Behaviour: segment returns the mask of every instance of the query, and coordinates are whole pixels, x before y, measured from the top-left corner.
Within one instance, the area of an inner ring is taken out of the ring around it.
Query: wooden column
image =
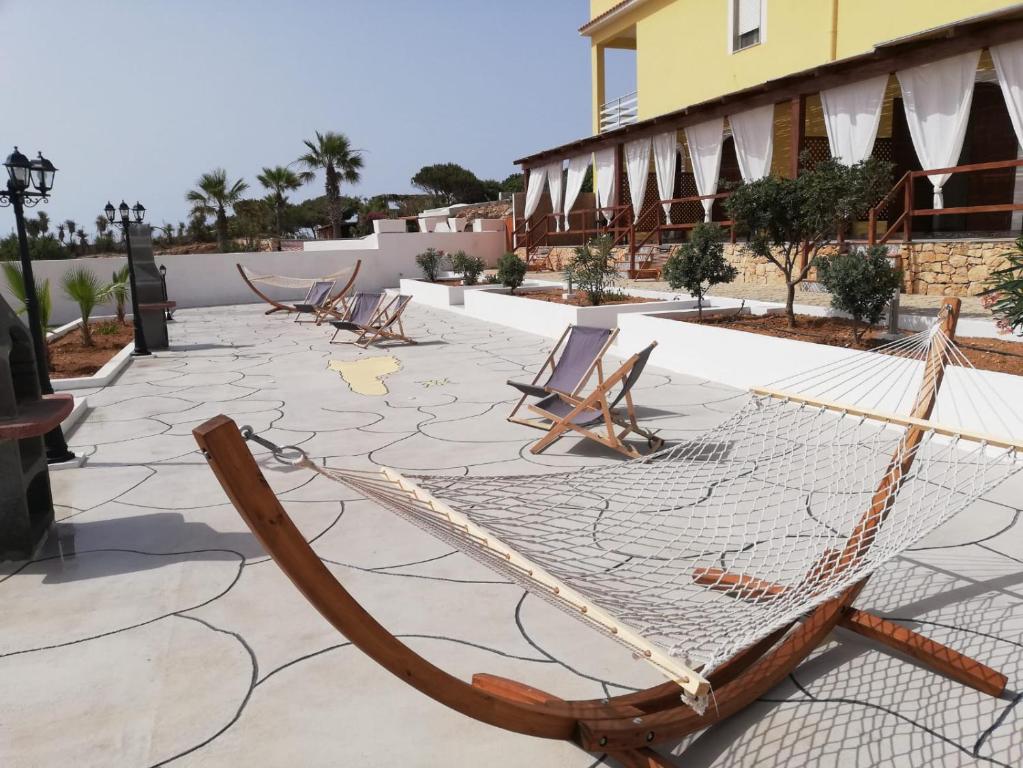
[[[791,143],[790,176],[794,178],[799,175],[799,160],[805,146],[805,132],[806,102],[804,94],[792,98],[790,102]]]

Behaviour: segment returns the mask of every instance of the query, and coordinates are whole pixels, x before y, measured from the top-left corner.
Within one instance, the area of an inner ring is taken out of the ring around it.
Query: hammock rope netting
[[[1011,411],[937,325],[928,330],[773,385],[818,401],[841,401],[848,411],[756,390],[736,413],[705,434],[630,462],[543,475],[474,477],[412,476],[308,466],[354,489],[628,647],[681,685],[683,699],[700,712],[709,700],[705,677],[723,662],[856,584],[1023,467],[1004,424]],[[878,419],[873,410],[910,417],[920,396],[940,384],[930,423],[944,427],[914,427],[912,419]],[[858,539],[855,534],[869,509],[883,509],[881,522]],[[909,472],[879,492],[882,477],[913,455]],[[967,425],[1007,440],[984,439],[962,431]],[[929,355],[943,357],[944,366],[925,365]]]
[[[347,267],[322,277],[303,278],[266,274],[258,274],[243,265],[238,265],[247,279],[253,282],[279,288],[309,290],[315,282],[338,281],[351,275],[355,267]]]

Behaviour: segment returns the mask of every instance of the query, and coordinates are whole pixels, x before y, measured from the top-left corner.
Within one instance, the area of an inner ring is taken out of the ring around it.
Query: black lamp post
[[[129,271],[129,276],[134,333],[134,345],[133,356],[147,356],[151,354],[147,347],[138,303],[135,272],[130,239],[130,227],[134,217],[134,223],[142,224],[146,210],[138,201],[131,209],[123,200],[116,210],[109,201],[103,210],[112,224],[121,226],[123,230]]]
[[[31,161],[15,147],[4,163],[8,174],[6,190],[0,189],[0,207],[12,206],[15,214],[27,318],[35,354],[40,389],[43,395],[54,394],[48,372],[45,331],[42,327],[38,301],[24,218],[24,208],[48,201],[48,193],[52,189],[56,167],[39,153],[37,159]],[[58,463],[76,458],[68,449],[61,427],[58,425],[44,436],[48,463]]]

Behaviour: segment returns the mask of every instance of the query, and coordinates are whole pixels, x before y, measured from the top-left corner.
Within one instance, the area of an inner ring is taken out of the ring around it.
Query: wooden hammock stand
[[[516,681],[482,673],[475,674],[470,684],[438,668],[398,640],[356,601],[325,566],[290,519],[266,481],[233,420],[219,415],[195,429],[193,434],[234,506],[271,556],[313,606],[352,643],[394,675],[440,703],[476,720],[530,736],[570,740],[589,752],[604,752],[630,768],[663,768],[673,764],[649,748],[654,744],[673,741],[727,719],[776,686],[839,626],[877,642],[963,684],[995,697],[1003,694],[1008,678],[991,668],[904,627],[852,606],[865,584],[865,578],[812,611],[804,620],[782,628],[742,651],[707,675],[715,698],[702,716],[680,700],[680,685],[671,681],[639,692],[602,699],[567,701]],[[842,551],[828,552],[806,578],[831,570],[847,568],[861,557],[894,504],[897,491],[911,467],[926,430],[917,423],[910,423],[871,501]],[[698,568],[692,578],[742,600],[761,601],[787,588],[745,575]],[[933,410],[944,372],[943,337],[935,337],[911,419],[926,422]],[[953,339],[961,301],[948,297],[942,305],[943,331]]]
[[[271,305],[271,309],[267,310],[264,314],[269,315],[279,312],[290,314],[300,311],[294,306],[273,300],[255,286],[246,274],[242,265],[236,262],[236,267],[245,284],[263,301]],[[361,260],[357,260],[350,278],[340,291],[335,294],[328,302],[329,306],[333,307],[349,293],[354,285],[361,266]]]

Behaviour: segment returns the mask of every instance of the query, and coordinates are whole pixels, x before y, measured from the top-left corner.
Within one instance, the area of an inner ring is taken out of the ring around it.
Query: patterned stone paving
[[[361,655],[312,610],[268,559],[226,500],[191,439],[191,428],[221,411],[279,443],[296,444],[332,465],[462,474],[540,472],[620,460],[597,447],[566,438],[540,458],[526,450],[538,433],[503,420],[512,400],[505,378],[525,375],[543,360],[549,341],[416,305],[406,315],[420,346],[367,351],[327,344],[328,332],[243,307],[178,312],[171,351],[133,364],[114,385],[88,394],[93,410],[70,442],[90,459],[85,467],[53,475],[59,520],[57,535],[34,562],[0,564],[0,682],[0,766],[355,766],[593,766],[610,762],[567,745],[508,734],[454,714],[405,686]],[[415,649],[464,678],[479,670],[514,677],[563,695],[582,698],[618,693],[660,680],[609,642],[459,554],[325,478],[278,465],[256,447],[266,477],[326,564],[374,614]],[[674,747],[680,766],[1016,766],[1023,762],[1023,706],[1014,691],[1001,700],[990,699],[841,633],[764,699],[729,721]],[[1023,674],[1023,495],[1018,484],[1000,488],[872,579],[860,602],[1004,670],[1016,692]],[[691,436],[723,419],[741,403],[742,394],[711,382],[649,370],[637,390],[638,413],[670,441]],[[367,396],[352,391],[328,363],[394,356],[401,368],[385,376],[387,395]]]

